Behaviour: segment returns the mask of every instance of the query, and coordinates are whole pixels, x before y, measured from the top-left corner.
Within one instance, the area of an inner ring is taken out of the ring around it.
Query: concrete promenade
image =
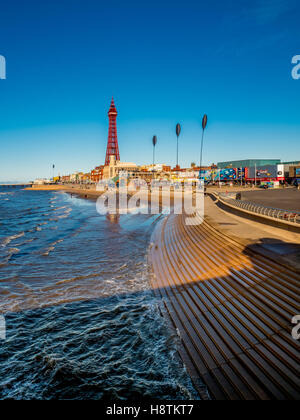
[[[287,245],[296,255],[299,250],[299,235],[279,231],[254,222],[246,222],[240,217],[229,215],[216,207],[211,199],[206,198],[206,220],[197,226],[186,226],[183,216],[170,215],[163,220],[153,235],[150,252],[150,259],[153,269],[152,286],[161,302],[162,311],[176,329],[181,339],[180,354],[199,392],[203,392],[202,381],[206,384],[212,398],[237,400],[300,399],[299,364],[300,343],[292,338],[292,318],[300,312],[300,273],[289,258],[289,252],[280,251]]]
[[[300,235],[230,214],[218,208],[210,197],[205,197],[205,221],[196,226],[185,226],[185,215],[169,215],[161,220],[153,235],[149,251],[149,259],[153,271],[151,284],[160,302],[162,311],[180,337],[179,352],[199,393],[205,398],[204,382],[212,398],[233,400],[272,399],[287,400],[300,398],[299,342],[292,338],[292,318],[300,313]],[[72,193],[88,199],[95,199],[103,193],[92,189],[84,189],[77,186],[59,186],[52,188],[40,188],[47,190],[52,189]],[[269,191],[257,191],[257,194],[267,194]],[[241,188],[228,188],[229,193]],[[228,189],[222,188],[223,193]]]
[[[273,259],[280,260],[282,264],[286,264],[292,269],[300,270],[300,234],[278,228],[262,223],[250,220],[242,216],[235,215],[216,206],[211,198],[205,198],[206,220],[213,226],[220,231],[237,241],[245,247],[249,247],[258,252],[262,252],[266,255]]]
[[[264,190],[246,191],[242,193],[242,200],[269,207],[274,207],[292,211],[300,211],[300,191],[293,187],[289,187],[284,189]]]

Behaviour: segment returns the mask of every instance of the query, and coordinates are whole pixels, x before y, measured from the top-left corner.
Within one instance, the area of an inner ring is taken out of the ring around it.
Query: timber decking
[[[153,268],[152,285],[163,301],[168,314],[174,326],[179,332],[183,347],[181,354],[188,370],[196,383],[198,378],[203,380],[212,396],[217,399],[276,399],[283,400],[300,398],[299,362],[299,341],[292,340],[291,331],[293,327],[291,321],[294,316],[300,313],[300,274],[244,247],[221,233],[205,221],[197,226],[185,226],[184,215],[170,215],[161,222],[160,226],[153,234],[150,257]]]

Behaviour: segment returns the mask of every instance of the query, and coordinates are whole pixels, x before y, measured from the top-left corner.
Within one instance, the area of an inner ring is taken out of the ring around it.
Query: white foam
[[[8,253],[12,254],[11,255],[19,253],[20,250],[17,248],[10,248],[9,250],[8,248]]]
[[[21,233],[10,236],[4,239],[1,244],[2,247],[6,247],[8,244],[17,239],[24,236],[25,234],[26,233],[22,232]]]
[[[55,217],[58,219],[63,219],[68,217],[72,211],[72,210],[71,208],[67,208],[67,209],[64,214],[57,216]]]
[[[49,256],[50,253],[55,250],[55,246],[60,243],[64,241],[64,239],[59,239],[61,240],[58,240],[51,244],[49,248],[41,255],[45,256]]]

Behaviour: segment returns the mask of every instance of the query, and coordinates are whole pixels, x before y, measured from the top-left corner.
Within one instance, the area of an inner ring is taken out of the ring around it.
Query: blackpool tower
[[[108,166],[110,163],[110,158],[111,156],[115,156],[115,161],[120,161],[120,157],[118,144],[117,133],[117,125],[116,121],[117,117],[117,111],[114,102],[114,101],[113,97],[111,103],[110,108],[108,113],[109,121],[109,128],[108,139],[106,155],[105,166]]]

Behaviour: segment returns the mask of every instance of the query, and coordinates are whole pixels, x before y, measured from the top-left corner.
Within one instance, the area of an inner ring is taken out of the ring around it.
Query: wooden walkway
[[[206,385],[211,396],[216,399],[245,400],[260,399],[264,400],[273,399],[283,400],[300,398],[299,361],[300,343],[291,337],[292,326],[291,321],[294,316],[300,313],[300,275],[268,258],[249,250],[221,233],[206,222],[192,227],[184,225],[184,216],[171,215],[162,221],[160,226],[153,234],[150,258],[153,269],[152,285],[164,304],[167,314],[180,335],[182,343],[180,353],[196,387],[201,379]]]

